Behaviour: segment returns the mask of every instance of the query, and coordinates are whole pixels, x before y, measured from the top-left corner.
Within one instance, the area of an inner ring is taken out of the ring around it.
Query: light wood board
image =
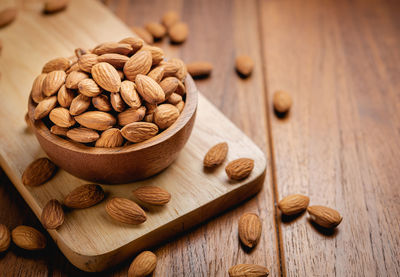
[[[65,224],[58,230],[49,232],[67,258],[76,266],[87,271],[99,271],[109,267],[129,257],[135,252],[158,243],[240,202],[254,194],[260,189],[265,175],[266,162],[263,152],[221,113],[200,94],[196,123],[191,138],[175,163],[164,172],[148,180],[131,184],[102,186],[107,193],[107,197],[120,196],[130,197],[130,191],[141,185],[152,184],[160,186],[168,190],[172,195],[171,201],[166,207],[148,211],[148,219],[143,225],[133,226],[118,223],[109,219],[104,209],[105,202],[88,209],[67,212]],[[37,10],[37,3],[28,3],[20,13],[17,22],[0,32],[1,37],[7,43],[3,50],[0,66],[1,73],[0,90],[3,99],[0,103],[0,136],[1,140],[0,153],[1,165],[36,215],[40,216],[41,210],[49,199],[55,198],[61,200],[72,189],[86,182],[60,170],[51,181],[39,187],[29,188],[23,186],[20,180],[24,168],[33,160],[44,155],[35,138],[27,129],[24,121],[27,99],[33,79],[41,70],[42,65],[48,60],[57,56],[69,56],[76,47],[88,48],[104,41],[116,41],[131,34],[129,30],[99,5],[92,5],[91,1],[71,1],[69,8],[63,13],[43,17]],[[203,172],[202,159],[208,148],[220,141],[228,141],[230,147],[227,161],[241,157],[247,157],[255,159],[255,167],[249,178],[241,182],[229,182],[222,166],[212,173]],[[83,15],[80,11],[91,11]]]

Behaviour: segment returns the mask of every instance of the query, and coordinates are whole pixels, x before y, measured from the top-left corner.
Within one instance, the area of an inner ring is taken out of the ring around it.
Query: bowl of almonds
[[[28,116],[35,134],[41,146],[55,164],[77,177],[96,182],[109,183],[122,183],[144,179],[158,173],[167,167],[175,160],[191,134],[197,107],[197,90],[192,79],[188,74],[184,62],[176,58],[166,59],[161,48],[144,44],[141,39],[130,37],[117,42],[109,42],[103,43],[90,50],[76,49],[74,56],[67,58],[55,58],[44,65],[41,74],[34,79],[28,105]]]

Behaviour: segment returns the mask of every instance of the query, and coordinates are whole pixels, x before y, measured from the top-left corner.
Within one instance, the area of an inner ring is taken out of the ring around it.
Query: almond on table
[[[286,215],[292,215],[300,213],[306,210],[309,204],[310,199],[306,196],[299,194],[294,194],[285,197],[279,201],[278,206],[282,213]]]
[[[343,218],[342,217],[339,212],[331,208],[323,206],[316,205],[314,206],[309,206],[307,209],[311,219],[312,220],[319,225],[325,228],[334,228],[340,224]]]
[[[21,226],[19,226],[12,230],[11,234],[12,240],[17,246],[26,250],[40,250],[45,248],[47,243],[47,241],[44,235],[40,232],[34,228],[29,226],[19,225]]]
[[[141,253],[133,260],[133,261],[130,266],[128,272],[128,277],[141,277],[150,275],[155,269],[156,268],[157,258],[155,254],[149,251],[145,251]]]
[[[254,63],[253,59],[249,56],[245,55],[241,55],[237,57],[235,63],[236,69],[240,75],[244,77],[248,77],[252,72],[254,67]]]
[[[39,158],[28,165],[28,166],[24,171],[22,177],[22,181],[24,185],[31,186],[37,186],[42,184],[49,180],[51,178],[52,178],[55,173],[57,169],[56,165],[47,158]]]
[[[204,167],[211,168],[215,167],[221,164],[222,164],[226,157],[228,152],[228,145],[226,142],[222,142],[215,145],[211,148],[209,149],[204,158],[203,163]]]
[[[206,77],[210,75],[212,71],[213,67],[213,66],[210,62],[202,61],[195,61],[197,62],[192,62],[187,64],[187,70],[190,75],[195,78]]]
[[[53,199],[48,202],[43,209],[41,216],[41,221],[43,226],[47,229],[56,229],[63,224],[64,220],[64,212],[62,206],[58,200]]]
[[[0,224],[0,253],[4,252],[9,248],[11,240],[11,237],[9,229],[3,224]]]
[[[230,277],[265,277],[269,275],[269,271],[266,267],[254,264],[237,264],[239,265],[232,266],[229,270],[228,272]]]
[[[284,91],[278,91],[274,93],[273,98],[273,106],[276,112],[280,114],[284,114],[288,112],[290,109],[292,105],[292,100],[291,95]]]
[[[260,238],[261,234],[262,227],[261,222],[259,216],[253,213],[245,213],[240,217],[238,229],[239,229],[239,237],[242,243],[247,247],[252,248],[256,246]]]

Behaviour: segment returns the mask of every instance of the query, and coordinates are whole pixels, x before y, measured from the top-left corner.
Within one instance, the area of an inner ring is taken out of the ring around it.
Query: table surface
[[[207,60],[214,64],[212,77],[195,82],[200,91],[264,150],[268,159],[267,175],[263,189],[257,196],[245,203],[153,250],[159,256],[155,276],[226,276],[227,268],[238,263],[256,263],[266,265],[273,276],[400,276],[400,190],[399,181],[400,125],[400,2],[395,0],[341,0],[331,1],[309,0],[246,0],[193,1],[171,0],[144,1],[112,0],[105,2],[114,13],[130,26],[142,25],[150,21],[158,21],[166,9],[176,9],[190,28],[190,37],[182,46],[170,45],[167,40],[159,43],[170,56],[181,57],[184,61]],[[56,247],[53,242],[46,250],[38,253],[28,253],[13,246],[4,254],[0,254],[0,276],[85,276],[90,275],[73,267]],[[336,208],[344,217],[340,226],[332,232],[323,231],[310,222],[307,215],[291,218],[283,218],[275,206],[279,199],[294,192],[309,195],[312,205],[319,204]],[[12,228],[20,224],[31,225],[43,230],[36,218],[14,188],[4,172],[0,170],[0,221]],[[248,210],[261,215],[263,232],[259,245],[248,253],[238,242],[237,223],[239,216]],[[274,115],[271,103],[273,93],[280,89],[289,91],[295,103],[288,117],[281,120]],[[250,55],[257,62],[253,75],[247,79],[239,79],[234,70],[234,57],[242,53]],[[126,276],[129,261],[119,267],[97,275],[104,276]]]

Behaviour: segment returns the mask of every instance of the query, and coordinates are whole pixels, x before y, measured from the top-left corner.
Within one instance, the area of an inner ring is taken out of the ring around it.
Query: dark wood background
[[[146,1],[111,0],[106,2],[110,9],[129,26],[139,26],[151,21],[159,21],[165,9],[175,9],[190,26],[190,38],[181,46],[170,45],[166,39],[158,44],[165,48],[169,56],[181,57],[184,61],[207,60],[215,64],[211,78],[196,82],[200,91],[264,150],[269,162],[268,171],[263,190],[254,198],[242,205],[153,250],[159,258],[155,276],[226,276],[228,267],[237,263],[255,263],[267,265],[273,276],[400,276],[400,270],[400,87],[400,2],[395,0],[380,1],[376,0],[242,0],[196,1],[168,0]],[[0,276],[83,276],[90,275],[75,268],[65,259],[53,242],[44,252],[28,253],[12,246],[10,251],[0,255]],[[277,200],[291,193],[302,193],[310,196],[312,204],[328,205],[340,211],[344,218],[338,229],[330,233],[325,232],[310,222],[305,215],[292,219],[282,218],[275,207]],[[12,228],[22,223],[34,226],[45,232],[4,173],[0,170],[0,221]],[[237,236],[237,219],[245,211],[257,212],[263,220],[263,234],[259,245],[250,253],[240,247]],[[294,98],[293,109],[286,119],[278,119],[271,108],[272,93],[279,89],[287,90]],[[234,70],[234,57],[241,52],[252,56],[256,63],[254,74],[247,80],[239,79]],[[120,267],[98,275],[103,276],[126,276],[129,262]]]

